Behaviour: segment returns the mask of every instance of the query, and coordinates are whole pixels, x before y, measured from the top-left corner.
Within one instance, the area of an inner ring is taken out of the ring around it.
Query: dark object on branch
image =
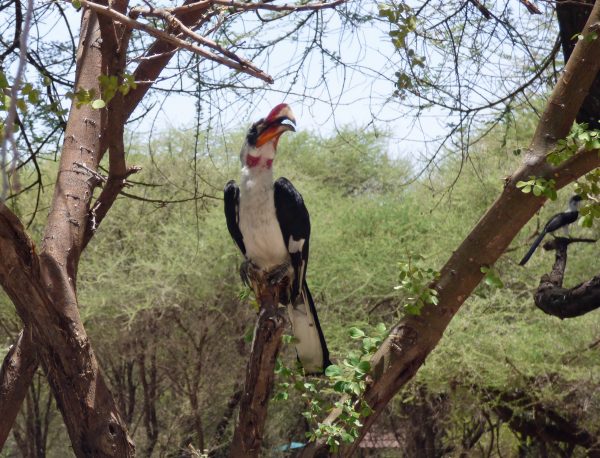
[[[556,250],[555,262],[551,273],[543,275],[534,297],[535,305],[546,313],[563,319],[580,316],[600,307],[600,274],[589,280],[570,289],[566,289],[562,286],[567,260],[567,249],[569,244],[577,242],[593,243],[597,240],[587,239],[571,239],[559,237],[543,245],[545,250]]]
[[[562,213],[555,214],[546,224],[541,232],[535,240],[528,251],[518,265],[524,266],[526,264],[546,235],[555,231],[561,228],[568,230],[568,226],[577,220],[579,213],[578,209],[582,199],[580,195],[575,195],[570,198],[568,210]]]
[[[565,63],[570,58],[578,39],[592,39],[582,36],[581,34],[594,4],[594,0],[569,1],[571,0],[558,0],[556,4],[556,9],[560,32],[560,36]],[[576,117],[576,121],[580,123],[587,123],[591,129],[596,129],[600,128],[600,119],[598,115],[600,112],[600,76],[596,76],[588,93]]]

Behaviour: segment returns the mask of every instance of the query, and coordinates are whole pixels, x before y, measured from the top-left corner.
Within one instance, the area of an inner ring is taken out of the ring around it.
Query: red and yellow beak
[[[259,147],[269,142],[274,140],[276,145],[281,135],[287,131],[295,131],[294,125],[296,122],[295,117],[290,107],[286,104],[279,104],[273,109],[265,119],[264,123],[266,127],[264,129],[258,136],[256,146]],[[286,123],[287,120],[290,123]]]

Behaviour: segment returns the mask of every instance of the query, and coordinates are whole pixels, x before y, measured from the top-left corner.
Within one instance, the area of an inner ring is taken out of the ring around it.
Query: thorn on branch
[[[96,171],[88,167],[85,163],[75,162],[73,164],[78,167],[84,170],[93,177],[100,182],[106,183],[107,179],[107,178]]]

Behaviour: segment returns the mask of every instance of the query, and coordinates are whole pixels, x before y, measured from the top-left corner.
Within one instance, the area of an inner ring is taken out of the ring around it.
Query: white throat
[[[275,209],[273,185],[273,169],[257,166],[253,167],[243,166],[240,184],[239,226],[242,233],[246,250],[246,257],[265,270],[270,269],[286,261],[289,256],[277,218]]]

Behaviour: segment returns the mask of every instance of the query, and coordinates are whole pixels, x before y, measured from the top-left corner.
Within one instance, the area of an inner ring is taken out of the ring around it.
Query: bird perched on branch
[[[267,273],[271,284],[287,284],[279,298],[280,303],[287,306],[294,336],[298,358],[306,373],[322,373],[330,363],[328,350],[313,301],[305,277],[309,254],[310,218],[302,197],[289,180],[283,177],[273,181],[273,162],[276,156],[278,142],[282,134],[288,131],[295,131],[295,117],[287,104],[279,104],[271,110],[267,117],[259,120],[250,127],[240,154],[242,166],[240,187],[232,180],[227,183],[224,190],[225,214],[230,234],[245,257],[240,272],[243,280],[248,284],[248,269],[256,269]]]
[[[564,212],[556,214],[552,216],[534,242],[519,264],[522,266],[526,264],[542,241],[546,234],[551,233],[561,228],[568,230],[568,226],[577,220],[579,213],[579,208],[582,198],[578,195],[573,195],[569,201],[568,210]]]

